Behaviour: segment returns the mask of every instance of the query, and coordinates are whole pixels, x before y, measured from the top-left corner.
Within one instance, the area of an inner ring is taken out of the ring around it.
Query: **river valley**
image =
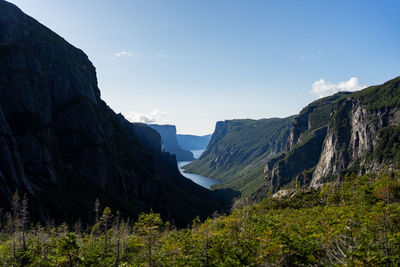
[[[183,176],[204,187],[208,189],[210,189],[212,185],[214,185],[220,183],[218,180],[200,175],[192,173],[185,173],[183,168],[181,168],[192,161],[180,161],[179,163],[178,161],[178,166],[179,170]],[[190,150],[193,154],[195,159],[200,157],[201,155],[204,150]]]

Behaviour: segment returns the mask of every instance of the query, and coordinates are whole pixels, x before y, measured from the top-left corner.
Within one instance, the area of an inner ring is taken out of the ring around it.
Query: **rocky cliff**
[[[399,168],[399,159],[394,156],[399,153],[400,148],[397,135],[400,123],[400,77],[381,85],[368,88],[360,92],[357,92],[337,102],[328,130],[328,134],[324,141],[322,153],[313,175],[311,186],[317,186],[325,181],[341,178],[340,173],[345,170],[351,171],[360,174],[377,171],[386,167]]]
[[[203,217],[222,207],[218,194],[202,188],[179,174],[174,157],[168,153],[162,153],[160,135],[155,131],[143,124],[131,124],[120,115],[115,114],[101,99],[97,83],[95,68],[84,53],[71,45],[62,38],[24,13],[14,5],[1,0],[0,7],[0,208],[10,208],[11,196],[16,190],[21,194],[28,194],[33,219],[45,221],[52,218],[59,222],[64,221],[76,221],[79,217],[84,221],[93,220],[93,204],[98,197],[103,206],[108,205],[114,210],[120,210],[123,215],[135,217],[141,211],[152,209],[161,213],[165,219],[172,220],[179,225],[184,225],[189,222],[198,214]]]
[[[318,100],[310,104],[301,111],[295,118],[290,128],[290,132],[287,140],[285,152],[278,157],[270,159],[264,169],[265,177],[265,185],[268,190],[275,191],[281,187],[292,187],[297,183],[301,185],[309,185],[313,171],[320,157],[324,140],[326,136],[327,129],[334,106],[337,100],[349,94],[347,93],[338,93],[338,94]]]
[[[293,117],[282,119],[276,118],[257,120],[244,119],[242,120],[230,120],[217,122],[214,133],[208,146],[199,159],[197,159],[183,168],[187,171],[218,179],[223,182],[215,188],[232,188],[240,191],[245,195],[251,194],[256,190],[263,185],[263,168],[268,159],[284,151],[290,127]]]
[[[173,125],[165,125],[149,124],[149,126],[155,130],[161,135],[162,143],[162,149],[176,156],[177,161],[191,161],[194,159],[193,154],[192,152],[182,149],[177,140],[176,127]]]
[[[345,174],[351,172],[359,174],[376,171],[386,167],[395,168],[400,168],[400,145],[398,136],[400,120],[400,78],[396,78],[382,85],[370,87],[361,91],[352,93],[341,93],[315,101],[301,111],[294,121],[290,131],[285,153],[276,158],[270,159],[265,168],[266,191],[274,191],[283,188],[298,186],[310,186],[314,187],[328,181],[336,181],[342,179]]]

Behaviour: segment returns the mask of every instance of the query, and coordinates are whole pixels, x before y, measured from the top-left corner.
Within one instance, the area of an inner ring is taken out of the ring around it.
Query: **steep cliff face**
[[[287,138],[289,134],[289,130],[293,117],[282,119],[277,118],[258,120],[230,120],[217,122],[212,138],[207,148],[203,153],[200,158],[185,166],[185,170],[221,180],[223,182],[215,187],[222,188],[229,187],[241,191],[244,195],[251,194],[263,185],[263,169],[265,164],[268,159],[282,152],[285,148]]]
[[[287,139],[286,148],[284,153],[275,158],[271,158],[267,163],[264,170],[265,180],[265,188],[262,190],[271,191],[275,191],[279,188],[284,187],[292,187],[297,183],[302,186],[310,185],[313,171],[320,157],[324,140],[327,132],[327,128],[336,102],[350,93],[338,93],[338,94],[322,99],[316,101],[310,104],[301,111],[295,118],[290,128],[290,133]]]
[[[162,143],[162,149],[176,156],[177,161],[191,161],[194,159],[193,154],[192,152],[182,149],[177,140],[176,127],[173,125],[165,125],[149,124],[150,127],[154,129],[161,135]]]
[[[323,127],[312,132],[312,136],[307,141],[302,144],[283,154],[276,158],[270,160],[271,163],[268,162],[264,172],[267,174],[265,186],[275,191],[276,188],[284,186],[289,187],[294,185],[296,181],[301,185],[309,183],[309,178],[306,173],[314,168],[319,158],[324,138],[326,134],[327,127]],[[271,165],[274,167],[267,167]]]
[[[328,180],[336,179],[340,179],[340,172],[350,168],[351,170],[361,174],[368,172],[376,171],[386,166],[398,167],[397,159],[390,156],[387,157],[381,156],[382,150],[388,147],[395,151],[399,149],[383,137],[386,132],[396,128],[400,123],[400,106],[397,101],[400,97],[400,79],[396,78],[380,86],[372,87],[360,92],[355,93],[343,100],[338,102],[331,123],[329,127],[328,134],[324,142],[322,154],[314,172],[311,186],[316,186]]]
[[[341,93],[315,101],[301,111],[294,121],[290,131],[285,153],[276,158],[272,158],[265,167],[266,191],[275,191],[280,188],[293,187],[297,184],[301,186],[317,186],[325,182],[340,180],[346,172],[354,172],[360,174],[379,170],[388,166],[399,169],[400,153],[399,138],[398,138],[400,119],[400,77],[381,85],[370,87],[361,91],[353,93]]]
[[[0,206],[7,209],[10,205],[11,196],[17,189],[20,194],[27,193],[30,200],[33,218],[45,221],[51,217],[59,221],[75,221],[78,217],[86,221],[90,219],[94,201],[98,197],[103,204],[111,206],[114,210],[119,209],[123,215],[135,216],[138,212],[152,208],[161,213],[165,219],[173,220],[180,225],[185,224],[198,214],[203,217],[222,207],[215,193],[199,187],[179,174],[174,157],[168,153],[162,153],[160,136],[157,132],[142,124],[131,124],[120,115],[115,114],[100,98],[95,69],[85,54],[11,4],[0,0],[0,198]]]

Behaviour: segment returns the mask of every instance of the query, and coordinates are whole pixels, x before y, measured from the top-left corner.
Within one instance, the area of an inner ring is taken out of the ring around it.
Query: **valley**
[[[165,6],[165,2],[125,2],[124,11],[117,5],[107,6],[106,15],[96,17],[105,3],[72,12],[78,17],[85,13],[84,23],[69,19],[63,27],[43,24],[9,1],[0,0],[0,267],[19,266],[280,266],[400,266],[400,77],[397,73],[381,83],[361,83],[356,76],[338,84],[320,79],[312,83],[308,98],[304,96],[304,80],[309,84],[316,70],[342,76],[349,64],[343,64],[343,71],[327,63],[312,68],[337,51],[331,47],[325,52],[312,52],[290,57],[285,48],[304,40],[285,33],[310,17],[304,15],[263,44],[262,34],[269,29],[265,14],[241,20],[244,12],[258,12],[257,6],[265,3],[245,3],[253,8],[225,16],[219,13],[210,18],[203,12],[216,12],[197,3]],[[52,28],[69,31],[68,40],[87,40],[101,36],[101,40],[84,52],[55,32]],[[123,49],[107,59],[104,52],[121,46],[121,32],[139,52]],[[104,23],[83,34],[75,24],[93,28],[89,18]],[[367,73],[369,81],[378,81],[372,70],[358,69]],[[129,20],[126,27],[115,29],[109,26]],[[288,6],[283,6],[285,16],[278,18],[290,21]],[[222,3],[224,14],[236,5]],[[135,24],[134,20],[145,21],[149,15],[153,21]],[[372,65],[385,66],[371,57]],[[47,2],[45,10],[57,10]],[[239,42],[240,53],[232,49]],[[55,15],[42,21],[57,20]],[[266,49],[267,42],[274,49]],[[188,53],[194,47],[197,53]],[[274,55],[264,56],[270,50]],[[86,1],[79,4],[88,7]]]
[[[143,123],[129,123],[122,114],[116,114],[101,98],[95,68],[83,51],[71,45],[61,37],[34,19],[25,14],[15,5],[2,0],[0,4],[0,144],[0,209],[11,210],[13,193],[18,192],[30,199],[30,217],[32,221],[44,223],[53,220],[58,223],[74,224],[78,219],[84,224],[90,224],[95,216],[93,206],[97,199],[114,210],[118,210],[123,217],[136,218],[141,212],[153,210],[160,213],[163,219],[174,221],[176,225],[185,226],[197,216],[207,218],[213,211],[229,209],[231,196],[221,192],[207,190],[182,176],[177,167],[176,156],[167,152],[160,134]],[[168,147],[184,159],[193,160],[192,152],[179,150],[174,127],[168,127],[164,137],[171,133],[176,146]]]
[[[179,163],[178,161],[178,166],[179,170],[183,176],[204,187],[211,190],[211,186],[221,183],[218,180],[200,175],[199,174],[189,173],[184,171],[185,166],[191,162],[192,161],[180,161]],[[199,158],[204,151],[204,149],[202,150],[194,150],[190,151],[193,153],[195,159]]]

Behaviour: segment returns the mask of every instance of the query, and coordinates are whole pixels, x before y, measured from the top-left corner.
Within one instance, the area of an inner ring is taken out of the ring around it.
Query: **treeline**
[[[395,172],[360,176],[346,176],[341,183],[328,184],[314,190],[308,189],[287,190],[280,198],[267,197],[262,203],[252,204],[246,199],[236,200],[231,215],[217,215],[203,222],[196,218],[190,228],[177,229],[168,222],[163,222],[160,216],[152,212],[140,215],[136,223],[121,219],[118,212],[114,213],[107,207],[100,212],[100,202],[95,203],[97,213],[96,224],[84,230],[79,222],[71,229],[65,225],[54,226],[50,224],[45,226],[29,224],[29,215],[27,209],[27,199],[14,195],[13,210],[3,215],[0,237],[0,266],[306,266],[375,265],[396,266],[400,265],[400,174]]]

